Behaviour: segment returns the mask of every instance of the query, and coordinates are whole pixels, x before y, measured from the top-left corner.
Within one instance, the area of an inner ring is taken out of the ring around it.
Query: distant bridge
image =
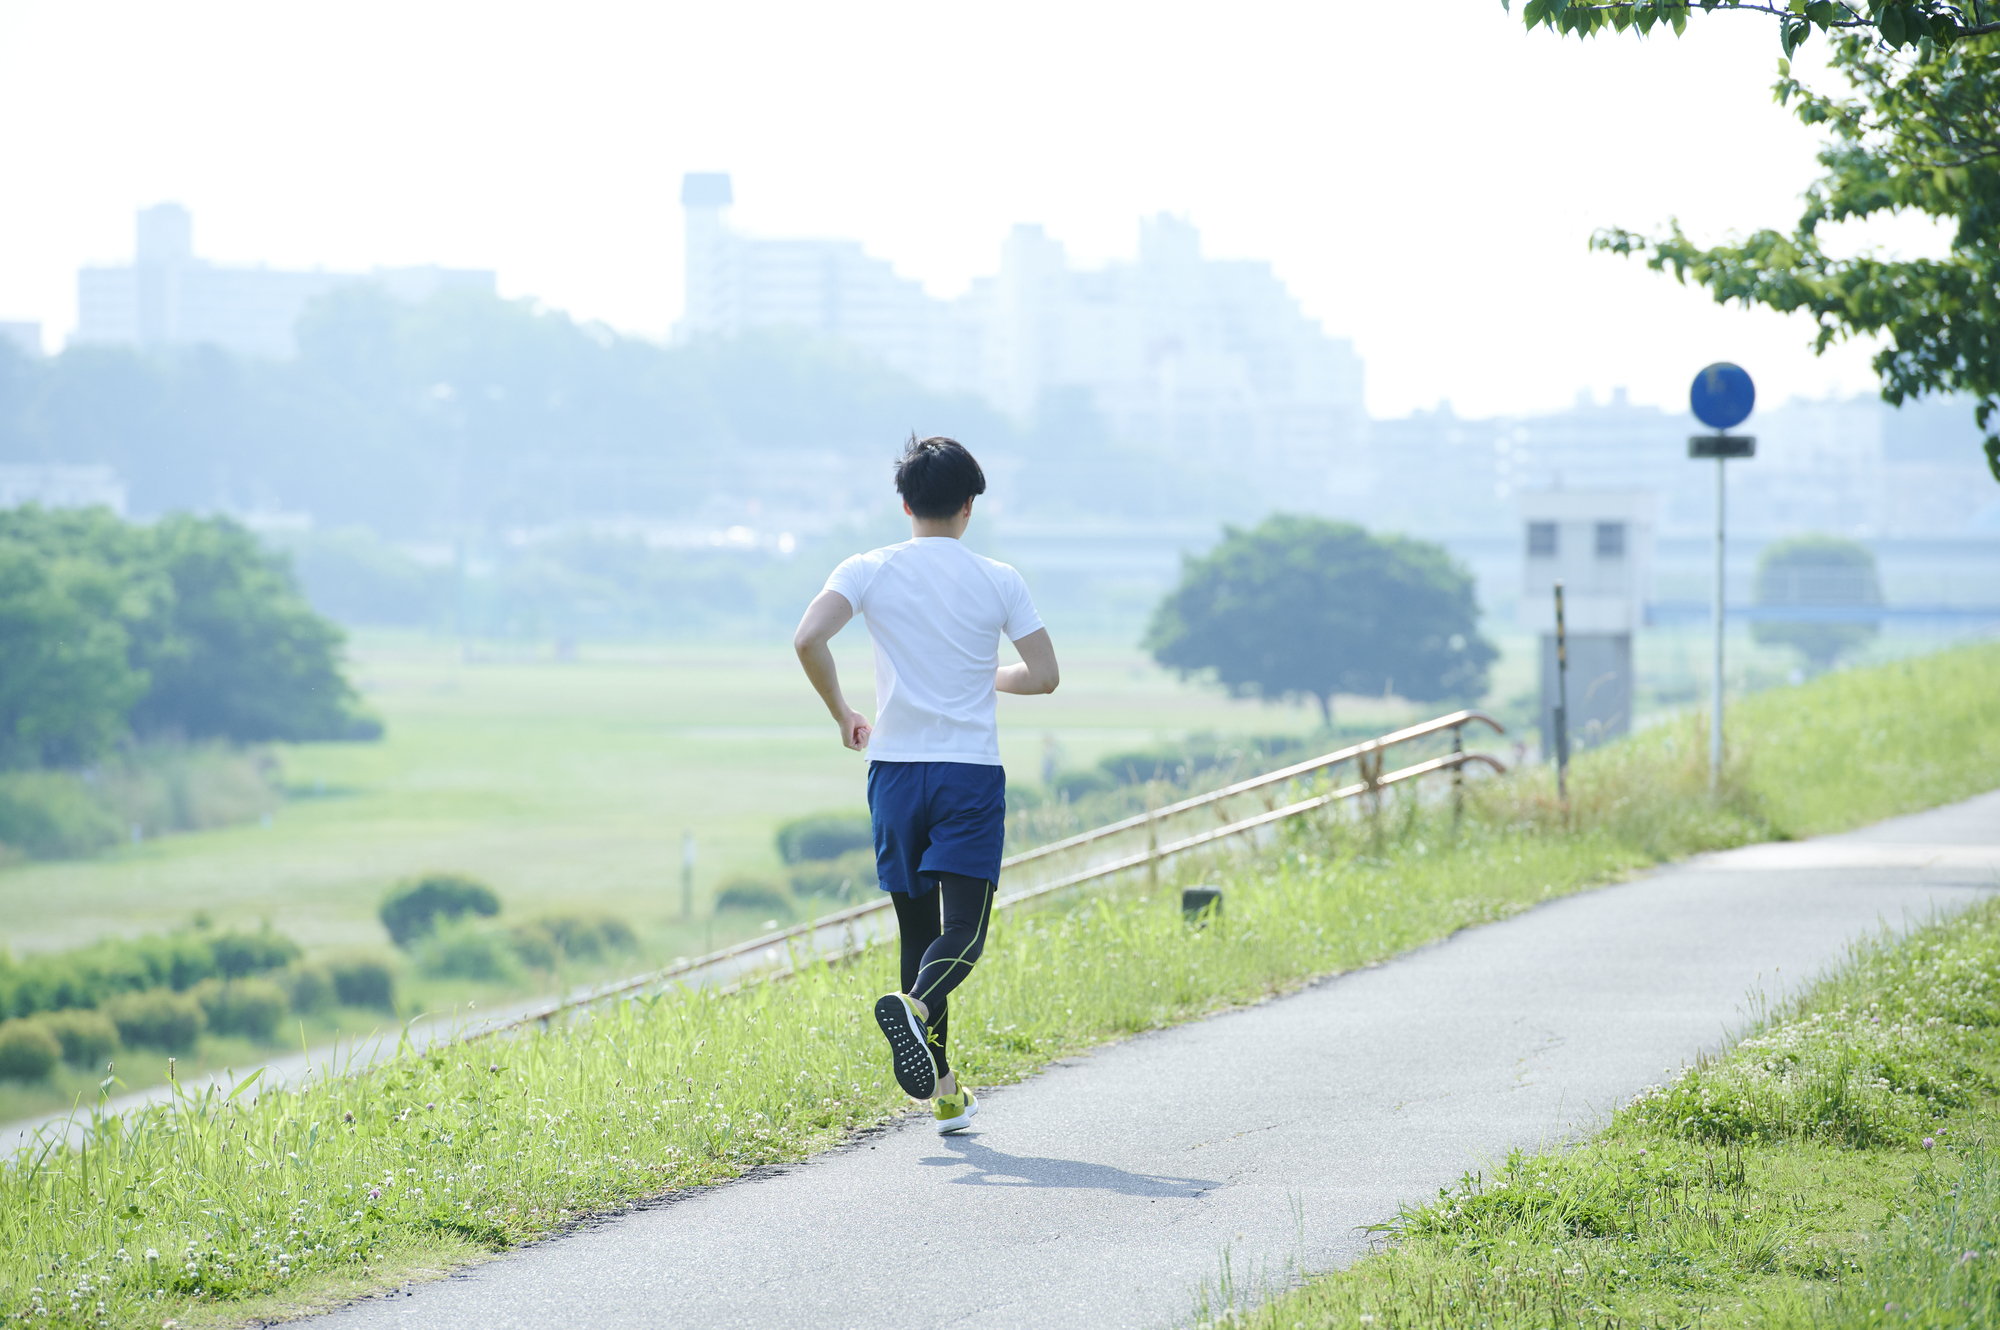
[[[1932,604],[1828,604],[1782,605],[1738,604],[1725,606],[1725,617],[1732,620],[1809,622],[1837,622],[1926,621],[1961,624],[1992,623],[2000,626],[2000,603],[1981,605]],[[1676,600],[1651,602],[1646,607],[1646,623],[1650,626],[1709,621],[1712,611],[1711,603],[1704,600]]]

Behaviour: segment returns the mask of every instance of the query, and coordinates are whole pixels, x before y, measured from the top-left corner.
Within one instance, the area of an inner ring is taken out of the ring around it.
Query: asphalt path
[[[1270,1003],[1120,1043],[986,1095],[973,1131],[941,1139],[917,1116],[796,1166],[689,1193],[398,1294],[367,1299],[321,1318],[334,1327],[857,1327],[1083,1327],[1168,1325],[1187,1318],[1195,1289],[1218,1278],[1226,1251],[1238,1282],[1341,1265],[1365,1249],[1370,1225],[1509,1150],[1567,1138],[1741,1027],[1756,1001],[1800,988],[1873,929],[1904,926],[2000,889],[2000,792],[1842,836],[1713,854],[1567,899]]]

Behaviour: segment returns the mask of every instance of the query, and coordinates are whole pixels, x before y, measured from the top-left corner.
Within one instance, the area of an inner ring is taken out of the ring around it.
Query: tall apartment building
[[[21,354],[33,358],[43,355],[41,326],[39,322],[25,321],[0,321],[0,339],[10,344]]]
[[[1365,427],[1361,362],[1346,339],[1329,338],[1303,311],[1267,263],[1205,259],[1195,227],[1165,214],[1142,223],[1137,259],[1087,271],[1074,268],[1061,244],[1037,226],[1017,226],[1003,245],[997,270],[955,301],[938,300],[851,241],[762,239],[736,231],[727,218],[734,194],[727,174],[700,173],[684,176],[686,311],[676,336],[730,335],[754,328],[790,327],[845,341],[935,390],[976,392],[1001,410],[1029,419],[1052,390],[1083,389],[1116,432],[1132,441],[1264,465],[1301,506],[1315,506],[1338,457],[1357,450]],[[1302,472],[1316,489],[1295,488]]]
[[[295,352],[294,328],[310,301],[363,275],[320,270],[296,271],[214,264],[193,254],[191,213],[177,203],[163,203],[137,212],[134,262],[129,265],[82,268],[78,275],[79,318],[73,342],[158,346],[209,343],[244,355],[287,358]],[[365,276],[403,299],[420,300],[446,286],[463,286],[490,292],[496,285],[491,271],[420,267],[376,270]]]

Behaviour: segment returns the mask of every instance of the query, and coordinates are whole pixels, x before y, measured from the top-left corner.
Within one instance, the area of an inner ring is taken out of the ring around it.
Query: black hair
[[[918,439],[913,433],[895,468],[895,487],[915,517],[938,520],[955,516],[970,498],[984,493],[986,486],[983,471],[970,452],[955,440],[940,436]]]

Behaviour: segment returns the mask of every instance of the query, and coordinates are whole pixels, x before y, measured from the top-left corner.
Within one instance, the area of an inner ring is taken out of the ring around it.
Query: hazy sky
[[[1697,17],[1686,39],[1568,41],[1526,32],[1493,1],[1272,3],[744,4],[215,4],[0,0],[0,318],[41,319],[53,341],[75,322],[75,267],[129,257],[134,207],[173,198],[193,209],[197,253],[218,260],[352,269],[429,261],[497,269],[503,289],[642,335],[662,337],[681,309],[679,179],[686,169],[733,172],[739,224],[762,233],[854,237],[942,296],[992,268],[1011,224],[1040,221],[1082,261],[1131,255],[1142,214],[1185,212],[1214,256],[1266,258],[1328,332],[1352,337],[1366,360],[1370,410],[1392,416],[1448,398],[1466,415],[1563,407],[1582,389],[1683,406],[1691,372],[1711,359],[1737,359],[1758,378],[1761,400],[1873,389],[1862,346],[1812,357],[1806,321],[1715,307],[1706,296],[1585,246],[1596,225],[1654,226],[1675,213],[1701,236],[1792,222],[1817,141],[1769,98],[1778,52],[1771,24],[1752,15]],[[1936,232],[1911,224],[1867,238],[1935,252]]]

